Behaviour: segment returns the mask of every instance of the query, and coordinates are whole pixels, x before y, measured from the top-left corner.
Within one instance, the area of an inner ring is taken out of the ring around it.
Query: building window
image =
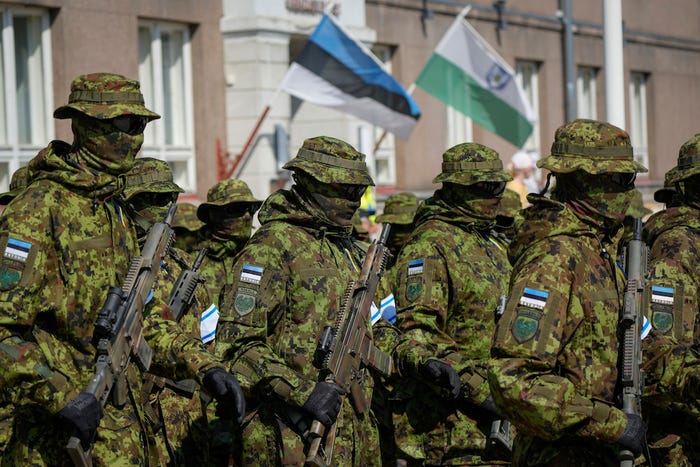
[[[54,138],[54,130],[51,106],[53,102],[49,15],[47,11],[31,8],[11,7],[0,5],[0,191],[7,191],[12,173],[20,167],[26,165],[48,141]]]
[[[629,87],[629,103],[630,125],[629,133],[634,151],[634,159],[646,167],[649,167],[648,150],[647,105],[647,86],[648,74],[637,72],[632,72],[630,76]]]
[[[531,135],[525,143],[522,149],[526,151],[541,154],[540,142],[539,105],[538,75],[539,63],[532,61],[516,60],[516,79],[518,83],[522,88],[527,99],[537,119]]]
[[[576,106],[578,118],[593,119],[597,119],[596,92],[596,83],[597,69],[590,67],[581,66],[578,69],[576,84]]]
[[[193,108],[190,34],[187,25],[142,20],[139,24],[139,77],[147,107],[160,114],[161,118],[148,125],[144,135],[143,155],[157,158],[167,161],[172,168],[175,182],[188,192],[194,192],[196,187]]]
[[[446,140],[447,138],[446,147],[450,148],[458,144],[466,142],[473,141],[473,132],[472,119],[450,106],[445,106],[446,110]]]

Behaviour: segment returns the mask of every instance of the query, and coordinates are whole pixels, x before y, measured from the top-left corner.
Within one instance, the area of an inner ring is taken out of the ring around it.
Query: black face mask
[[[294,179],[302,192],[304,192],[306,197],[312,199],[315,205],[325,213],[329,220],[338,225],[343,226],[352,226],[352,215],[359,209],[362,196],[366,190],[366,186],[362,185],[342,184],[328,184],[320,182],[311,177],[305,175],[295,174]]]
[[[207,223],[214,237],[220,240],[232,240],[237,241],[246,240],[251,236],[253,218],[255,210],[252,206],[244,203],[238,203],[222,206],[214,206],[209,208],[207,216],[208,220]]]
[[[614,225],[621,225],[623,222],[634,195],[634,182],[636,178],[636,173],[621,173],[591,174],[581,171],[575,171],[570,174],[557,174],[557,186],[555,190],[555,196],[559,199],[581,208],[585,211],[612,221]]]
[[[462,185],[447,182],[443,184],[442,193],[442,197],[450,204],[469,215],[476,218],[489,220],[493,220],[498,213],[501,197],[505,189],[505,182],[480,182],[470,185]]]

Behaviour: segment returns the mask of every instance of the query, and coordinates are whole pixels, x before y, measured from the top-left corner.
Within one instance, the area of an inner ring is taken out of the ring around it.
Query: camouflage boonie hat
[[[696,134],[682,145],[679,151],[677,166],[669,172],[669,182],[673,184],[700,173],[700,133]]]
[[[676,175],[676,168],[673,168],[665,174],[663,188],[659,189],[654,192],[654,200],[659,203],[669,204],[673,201],[673,197],[677,195],[677,192],[674,183],[669,180],[673,179]]]
[[[53,116],[58,119],[72,118],[75,110],[97,119],[110,119],[122,115],[136,115],[146,117],[150,120],[159,119],[159,115],[147,109],[144,105],[144,99],[140,89],[140,85],[138,81],[117,74],[107,73],[94,73],[76,77],[71,84],[71,91],[67,104],[56,109]]]
[[[197,217],[204,222],[209,222],[208,211],[215,206],[224,206],[236,204],[248,204],[256,210],[261,206],[262,202],[254,197],[249,187],[244,181],[236,179],[227,179],[216,184],[209,189],[207,196],[207,202],[201,203],[197,209]]]
[[[408,225],[412,224],[415,213],[418,209],[419,201],[415,194],[408,192],[401,192],[390,195],[386,200],[382,214],[376,217],[376,222],[401,225]]]
[[[456,145],[446,151],[442,156],[442,172],[434,178],[433,183],[448,182],[463,185],[470,185],[480,182],[506,182],[512,180],[511,176],[503,170],[503,164],[498,153],[494,150],[478,143],[469,142]]]
[[[125,185],[123,193],[124,199],[128,200],[137,194],[146,193],[181,193],[185,191],[175,183],[174,184],[172,170],[167,162],[159,159],[147,157],[136,158],[134,167],[125,175]]]
[[[522,207],[520,196],[517,192],[509,189],[505,189],[500,201],[498,211],[498,215],[506,217],[513,218]]]
[[[191,232],[195,232],[205,225],[197,216],[197,206],[191,203],[185,202],[179,202],[175,215],[171,224],[172,228],[180,228],[185,229]]]
[[[647,215],[652,213],[651,210],[644,206],[642,193],[638,189],[634,189],[633,196],[632,200],[625,214],[630,217],[636,219],[640,219]]]
[[[289,170],[300,170],[319,181],[323,183],[333,183],[375,186],[365,162],[365,155],[358,151],[349,144],[341,140],[326,136],[320,136],[306,139],[294,158],[285,164],[283,168]]]
[[[556,173],[568,173],[581,170],[591,174],[647,172],[647,169],[633,159],[633,150],[628,133],[621,129],[606,122],[584,119],[577,119],[560,127],[556,130],[554,139],[549,156],[536,162],[538,167],[547,169]]]
[[[27,166],[22,166],[15,171],[12,175],[8,192],[0,194],[0,205],[7,205],[29,185],[29,174]]]

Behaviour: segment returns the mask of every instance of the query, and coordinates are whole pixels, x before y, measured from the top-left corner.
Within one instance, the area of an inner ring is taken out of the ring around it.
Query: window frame
[[[576,108],[577,118],[583,118],[597,120],[597,81],[598,69],[590,66],[580,66],[577,68],[576,85]],[[587,112],[583,112],[584,108]]]
[[[51,140],[55,139],[55,130],[53,118],[53,82],[50,18],[48,9],[0,4],[0,125],[4,125],[0,134],[0,191],[8,191],[12,173],[26,164]],[[32,17],[38,19],[38,34],[35,38],[40,49],[38,54],[29,59],[34,62],[27,65],[34,68],[29,75],[29,90],[26,94],[30,97],[28,112],[29,124],[32,134],[29,141],[20,141],[19,115],[10,113],[9,109],[18,109],[17,73],[16,26],[18,17]],[[41,67],[41,72],[37,72],[36,67]]]
[[[525,95],[529,102],[537,121],[533,124],[533,132],[523,145],[521,149],[527,152],[535,152],[539,155],[542,155],[540,136],[540,115],[539,72],[542,63],[533,60],[516,59],[515,68],[515,78],[523,90]],[[524,69],[528,71],[527,82],[526,86]]]
[[[644,72],[635,71],[631,71],[629,77],[629,120],[630,130],[629,132],[634,153],[635,160],[646,167],[649,167],[649,148],[648,119],[648,86],[649,74]],[[639,179],[647,179],[649,174],[639,174]]]
[[[144,143],[141,151],[144,156],[157,158],[167,161],[173,170],[176,182],[188,193],[196,193],[196,155],[194,125],[194,114],[191,29],[189,24],[155,20],[140,19],[138,23],[139,77],[147,107],[161,115],[161,119],[155,121],[148,125],[144,133]],[[163,34],[177,32],[182,34],[182,49],[181,53],[182,81],[180,85],[182,89],[182,99],[179,103],[182,108],[183,143],[167,143],[166,138],[166,98],[166,92],[163,86]],[[141,29],[147,29],[150,37],[150,46],[146,62],[142,64]],[[184,162],[184,173],[179,172],[176,167]],[[148,68],[148,75],[144,78],[144,72]]]

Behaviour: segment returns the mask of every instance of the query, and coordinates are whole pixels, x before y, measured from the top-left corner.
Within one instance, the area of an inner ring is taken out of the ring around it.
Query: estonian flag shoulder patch
[[[674,288],[670,287],[664,287],[655,285],[651,287],[651,302],[661,304],[668,305],[672,305],[674,301]]]
[[[417,259],[419,260],[415,260],[409,261],[408,266],[408,276],[417,275],[422,274],[424,269],[424,259]]]
[[[255,266],[247,263],[243,265],[241,272],[240,281],[243,282],[258,285],[260,284],[264,271],[264,267]]]
[[[30,250],[32,246],[31,243],[15,238],[9,236],[7,243],[4,253],[4,258],[5,258],[23,263],[26,263]]]
[[[527,287],[525,287],[522,296],[520,297],[519,304],[525,306],[533,308],[540,310],[544,309],[549,295],[549,293],[545,291]]]

